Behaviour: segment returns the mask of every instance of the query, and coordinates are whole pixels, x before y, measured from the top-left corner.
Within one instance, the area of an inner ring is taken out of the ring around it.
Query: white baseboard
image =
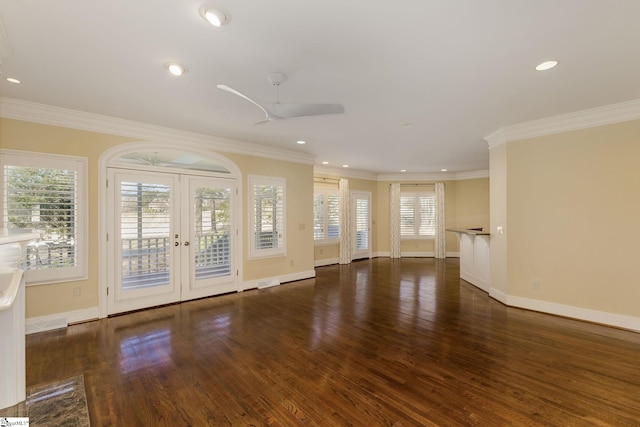
[[[280,284],[288,282],[312,278],[316,277],[315,270],[310,270],[284,275],[258,279],[255,280],[245,281],[242,284],[242,290],[246,290],[274,286],[275,283]]]
[[[25,325],[27,335],[29,334],[43,332],[67,327],[70,324],[99,319],[99,307],[91,307],[91,308],[59,313],[51,315],[27,318]]]
[[[402,252],[401,255],[403,257],[428,257],[435,258],[435,253],[433,252]],[[313,266],[317,267],[339,263],[338,257],[330,259],[316,260]],[[390,258],[391,254],[387,251],[380,252],[374,252],[371,258]],[[460,258],[460,252],[446,252],[446,258]]]
[[[340,263],[338,258],[330,258],[332,259],[328,259],[316,260],[314,263],[314,267],[318,267],[336,264]]]
[[[636,317],[571,306],[539,300],[508,295],[501,291],[491,288],[489,293],[491,297],[501,302],[506,305],[561,316],[590,322],[631,330],[640,333],[640,318]]]
[[[401,257],[406,258],[434,258],[435,256],[435,252],[401,252]]]
[[[508,295],[502,291],[492,287],[490,287],[489,292],[489,296],[506,305],[510,305],[507,303]]]

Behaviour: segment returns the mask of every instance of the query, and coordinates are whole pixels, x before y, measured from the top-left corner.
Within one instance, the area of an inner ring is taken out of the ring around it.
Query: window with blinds
[[[249,180],[251,202],[251,258],[285,255],[285,180],[281,178],[260,177],[252,176]]]
[[[429,238],[435,236],[435,194],[430,192],[416,192],[414,193],[402,192],[400,199],[400,230],[402,238],[412,239]]]
[[[21,229],[39,232],[41,241],[34,242],[27,247],[25,259],[21,267],[27,271],[26,276],[28,283],[40,282],[45,283],[67,280],[81,279],[86,277],[86,199],[84,182],[86,174],[86,160],[64,156],[41,155],[37,153],[28,153],[9,150],[0,152],[0,163],[2,167],[3,195],[2,199],[3,227],[10,229]]]
[[[314,194],[314,237],[315,243],[331,243],[338,242],[340,234],[340,202],[339,195],[337,190],[323,189],[318,189]]]

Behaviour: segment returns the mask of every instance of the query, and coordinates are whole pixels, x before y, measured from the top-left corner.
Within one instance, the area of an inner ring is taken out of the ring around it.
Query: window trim
[[[414,232],[416,231],[418,232],[411,235],[403,235],[401,231],[400,237],[401,241],[418,240],[435,240],[435,229],[433,234],[423,235],[419,235],[419,220],[416,220],[414,227]],[[434,199],[434,205],[435,203],[435,191],[401,191],[399,198],[412,196],[416,202],[422,196],[431,195]],[[418,204],[413,205],[417,208]],[[435,210],[434,212],[434,221],[435,219]],[[415,217],[415,211],[414,213],[414,219]]]
[[[3,190],[3,194],[0,200],[0,209],[4,212],[5,193],[4,170],[5,165],[10,165],[48,169],[67,169],[76,171],[76,234],[75,238],[76,250],[76,266],[57,269],[29,270],[25,271],[26,286],[31,286],[88,280],[88,218],[89,212],[88,189],[88,159],[84,157],[7,149],[0,149],[0,167],[2,171],[0,178]]]
[[[324,221],[323,238],[319,239],[315,239],[315,229],[314,230],[314,246],[339,244],[340,240],[340,234],[341,232],[339,222],[338,225],[338,237],[328,237],[328,224],[329,220],[328,213],[328,196],[335,196],[340,197],[338,189],[322,188],[314,188],[314,209],[315,207],[315,196],[319,194],[323,196],[324,203],[323,208],[323,219]],[[315,228],[315,216],[314,214],[314,219],[313,223]]]
[[[287,203],[286,196],[286,178],[272,177],[253,175],[248,175],[249,216],[249,259],[258,259],[276,257],[282,257],[286,256],[286,227],[287,229],[286,216]],[[278,186],[282,187],[282,198],[283,202],[282,213],[282,230],[277,230],[279,237],[283,247],[260,249],[256,249],[255,230],[255,185],[265,185]]]

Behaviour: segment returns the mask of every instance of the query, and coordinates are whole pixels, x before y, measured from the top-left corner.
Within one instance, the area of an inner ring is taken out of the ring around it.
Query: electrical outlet
[[[540,281],[536,279],[534,280],[532,280],[531,285],[532,289],[539,289],[540,287]]]
[[[80,287],[76,287],[74,288],[73,289],[73,296],[76,297],[81,296],[81,289]]]
[[[292,258],[290,261],[290,266],[294,266],[294,261]]]

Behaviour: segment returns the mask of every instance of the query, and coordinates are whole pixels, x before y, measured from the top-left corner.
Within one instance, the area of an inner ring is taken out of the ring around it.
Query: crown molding
[[[334,178],[348,178],[368,180],[375,181],[377,180],[377,174],[369,172],[356,170],[347,168],[342,168],[323,166],[314,165],[314,176],[322,176]]]
[[[489,170],[484,170],[456,173],[421,173],[408,174],[404,173],[400,174],[378,174],[342,168],[336,168],[316,165],[314,168],[314,175],[329,178],[351,178],[382,182],[415,182],[426,181],[430,182],[443,181],[453,181],[483,178],[489,178]]]
[[[489,178],[490,176],[490,172],[487,168],[486,170],[482,170],[465,172],[456,173],[456,180],[463,180],[474,179]]]
[[[490,149],[511,141],[519,140],[600,126],[627,121],[640,119],[640,99],[570,113],[508,126],[497,130],[484,138],[488,143]]]
[[[378,175],[377,180],[380,181],[406,182],[427,181],[454,181],[484,178],[489,178],[489,170],[480,170],[478,171],[474,171],[455,173],[430,173],[418,174],[420,173],[408,174],[404,173],[400,174],[382,174]]]
[[[0,96],[0,117],[68,128],[101,133],[141,140],[163,142],[180,145],[185,143],[199,145],[210,150],[308,164],[314,164],[314,155],[242,141],[229,139],[208,135],[184,131],[117,118],[10,98]]]

